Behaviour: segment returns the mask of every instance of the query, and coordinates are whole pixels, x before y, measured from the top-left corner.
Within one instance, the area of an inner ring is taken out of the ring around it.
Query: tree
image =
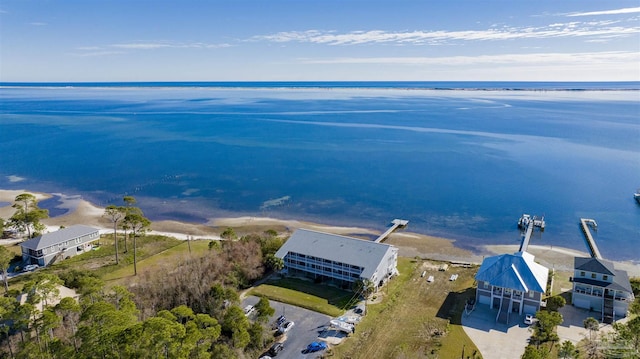
[[[113,223],[114,233],[115,253],[116,265],[119,264],[118,251],[117,228],[117,224],[124,218],[125,214],[123,207],[112,205],[110,205],[105,208],[105,216]]]
[[[566,359],[570,359],[577,358],[579,353],[579,352],[575,346],[571,341],[567,340],[565,340],[559,349],[558,354],[561,358]]]
[[[42,219],[48,218],[48,210],[38,208],[37,204],[37,200],[35,196],[29,193],[24,193],[16,196],[13,206],[17,210],[10,219],[11,226],[22,232],[27,231],[28,238],[32,238],[36,233],[45,229],[46,227],[39,221]]]
[[[137,243],[136,238],[139,233],[145,233],[149,228],[152,222],[144,216],[142,210],[136,207],[127,208],[127,212],[125,218],[125,222],[128,223],[128,226],[131,231],[133,239],[134,269],[134,275],[137,275]]]
[[[615,342],[624,346],[628,346],[630,350],[634,352],[640,358],[640,317],[637,316],[630,320],[625,323],[615,323],[614,325],[615,335],[614,340]]]
[[[251,339],[248,330],[250,325],[249,321],[240,307],[234,305],[227,309],[222,324],[222,331],[230,337],[235,348],[245,349]]]
[[[562,296],[558,295],[557,296],[553,296],[547,299],[547,309],[551,311],[558,311],[558,309],[566,305],[566,301]]]
[[[583,325],[585,329],[589,330],[589,334],[590,334],[589,340],[593,340],[593,334],[598,332],[599,328],[599,323],[595,318],[591,317],[589,317],[583,321]]]
[[[353,288],[354,292],[359,293],[365,298],[368,298],[373,292],[375,288],[374,287],[374,283],[367,279],[358,279],[360,280],[356,280],[353,284]]]
[[[525,351],[521,357],[523,359],[545,359],[548,357],[548,353],[544,350],[531,345],[528,345],[525,349]]]
[[[237,239],[237,236],[233,228],[229,227],[228,227],[221,233],[220,237],[227,240],[233,240]]]
[[[78,325],[80,317],[81,309],[80,305],[76,301],[76,300],[70,297],[65,297],[58,303],[54,309],[58,315],[62,318],[62,325],[65,331],[71,332],[67,335],[68,339],[70,337],[73,341],[73,346],[75,351],[79,350],[78,349],[78,345],[76,335]]]
[[[48,307],[51,300],[56,299],[59,295],[59,286],[63,284],[63,281],[57,276],[53,274],[41,274],[34,280],[29,281],[24,284],[24,292],[28,294],[28,301],[34,305],[38,303],[42,302],[44,308]]]
[[[124,231],[124,242],[125,248],[124,252],[127,253],[128,251],[127,243],[128,237],[128,230],[130,229],[130,225],[127,220],[126,215],[123,221],[122,226],[122,227]],[[123,200],[125,203],[124,211],[127,212],[132,208],[134,208],[133,205],[137,202],[133,196],[125,196],[124,195]]]
[[[255,308],[258,312],[257,321],[260,322],[265,322],[267,321],[269,317],[273,316],[275,313],[275,309],[270,306],[270,302],[269,301],[266,297],[262,296],[261,296],[259,301],[255,306]]]
[[[281,271],[284,267],[284,261],[283,259],[278,257],[273,254],[268,254],[265,258],[265,265],[271,269],[275,272],[277,272]]]
[[[538,311],[536,314],[537,321],[534,327],[534,332],[533,339],[539,343],[543,342],[552,341],[556,341],[559,339],[555,331],[556,326],[562,323],[563,319],[561,314],[557,312],[543,311]]]
[[[8,294],[8,277],[7,279],[9,265],[14,256],[12,253],[3,246],[0,246],[0,273],[1,271],[5,289],[5,294]]]

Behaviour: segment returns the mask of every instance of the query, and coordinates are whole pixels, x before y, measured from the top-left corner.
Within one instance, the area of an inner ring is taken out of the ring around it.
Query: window
[[[581,277],[585,277],[585,275],[586,275],[584,271],[581,271],[580,274]]]
[[[603,275],[603,280],[606,281],[608,280],[608,276],[607,275]]]
[[[530,291],[528,292],[529,298],[533,298],[535,297],[535,293],[532,291]]]
[[[483,282],[485,290],[486,289],[490,288],[489,287],[489,282]]]
[[[596,279],[596,273],[592,273],[591,276],[592,279]]]

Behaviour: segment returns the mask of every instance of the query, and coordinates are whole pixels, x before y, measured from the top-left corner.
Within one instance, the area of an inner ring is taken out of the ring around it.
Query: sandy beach
[[[195,239],[220,239],[219,234],[228,227],[232,227],[240,235],[273,229],[280,232],[292,232],[299,228],[303,228],[337,234],[363,238],[369,238],[379,235],[385,228],[378,230],[356,227],[346,227],[300,221],[293,219],[279,219],[264,217],[213,218],[203,224],[165,220],[152,222],[152,233],[165,235],[185,240],[190,236]],[[455,246],[455,240],[398,230],[385,241],[398,247],[400,256],[459,262],[480,264],[484,257],[497,254],[517,252],[519,245],[484,245],[484,253],[475,253]],[[61,226],[70,226],[76,224],[83,224],[99,228],[104,234],[113,230],[112,223],[104,216],[104,209],[96,206],[77,196],[67,196],[60,194],[37,193],[29,192],[35,195],[39,201],[57,195],[62,203],[57,207],[69,210],[66,214],[43,220],[49,231],[55,231]],[[562,271],[572,271],[574,256],[589,256],[586,252],[561,247],[551,246],[530,245],[528,251],[536,256],[536,260],[547,267]],[[0,201],[9,204],[0,207],[0,217],[7,220],[15,210],[11,206],[16,196],[27,191],[23,190],[0,190]],[[615,261],[616,268],[626,270],[632,277],[640,277],[640,263],[627,261]]]

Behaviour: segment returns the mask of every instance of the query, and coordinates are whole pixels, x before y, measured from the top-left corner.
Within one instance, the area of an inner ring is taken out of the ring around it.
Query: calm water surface
[[[471,248],[485,244],[519,244],[516,222],[522,213],[545,215],[548,229],[531,243],[586,249],[578,224],[579,217],[595,218],[600,226],[595,236],[605,258],[640,260],[640,207],[633,199],[633,193],[640,185],[640,93],[638,83],[608,84],[581,84],[453,83],[313,83],[155,84],[81,84],[52,86],[4,84],[0,89],[0,188],[23,188],[81,196],[99,205],[119,204],[123,193],[134,195],[143,209],[153,220],[166,219],[203,222],[212,217],[246,215],[302,219],[334,224],[364,226],[382,230],[392,218],[409,219],[411,231],[454,238],[460,246]],[[44,205],[54,208],[55,200]]]

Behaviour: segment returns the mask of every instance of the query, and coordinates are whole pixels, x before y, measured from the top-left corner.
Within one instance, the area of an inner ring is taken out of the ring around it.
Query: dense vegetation
[[[131,197],[125,197],[125,206],[108,206],[104,215],[113,220],[114,234],[100,238],[100,250],[85,253],[41,270],[12,279],[0,301],[0,357],[21,358],[135,358],[159,357],[170,358],[242,358],[257,357],[273,338],[263,326],[274,311],[265,298],[256,305],[257,314],[249,320],[241,307],[238,290],[246,287],[269,270],[282,266],[273,256],[284,240],[274,231],[237,237],[231,228],[224,231],[229,240],[212,242],[207,246],[196,246],[202,250],[184,256],[167,258],[163,264],[146,269],[138,261],[159,256],[184,243],[167,237],[144,235],[150,223]],[[5,272],[14,254],[0,246],[0,271]],[[79,299],[65,298],[57,302],[60,284],[76,290]],[[134,267],[124,280],[105,280],[112,273],[129,268],[133,263]],[[17,300],[22,292],[27,295],[24,305]],[[37,207],[35,202],[28,202],[32,212]]]
[[[16,358],[123,358],[152,357],[187,358],[240,358],[256,356],[273,338],[262,325],[273,312],[264,299],[257,307],[257,317],[252,321],[247,318],[241,308],[237,290],[263,275],[266,269],[264,258],[274,253],[283,241],[269,233],[260,235],[249,235],[235,241],[225,241],[177,262],[168,262],[165,268],[144,271],[127,279],[127,286],[105,284],[100,276],[91,271],[72,269],[68,262],[33,274],[23,285],[23,292],[30,294],[26,304],[20,305],[15,298],[18,293],[14,290],[0,300],[0,319],[3,328],[0,355]],[[79,302],[67,297],[55,305],[46,304],[48,299],[55,297],[57,283],[76,289],[80,296]],[[82,266],[82,255],[72,259]],[[37,310],[37,302],[45,305],[41,312]],[[86,253],[88,258],[96,253]]]

